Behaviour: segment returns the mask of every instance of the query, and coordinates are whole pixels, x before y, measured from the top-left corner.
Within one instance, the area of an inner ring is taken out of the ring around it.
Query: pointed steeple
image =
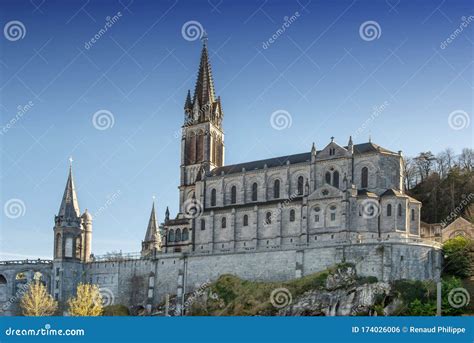
[[[207,45],[207,35],[203,40],[203,44],[198,74],[194,93],[193,102],[197,100],[200,105],[204,107],[210,107],[215,101],[215,97],[214,84],[212,76],[211,67],[209,60],[209,57]]]
[[[72,158],[70,158],[70,162],[69,173],[66,185],[61,204],[58,214],[59,217],[67,218],[76,219],[80,217],[80,211],[77,199],[73,177],[72,170]]]
[[[187,95],[184,108],[185,110],[186,111],[191,111],[192,109],[192,103],[190,90],[189,89]]]
[[[148,225],[144,241],[146,242],[150,241],[154,241],[157,239],[158,233],[158,228],[156,216],[155,211],[155,206],[154,201],[152,207],[152,208]]]
[[[169,216],[170,214],[168,206],[166,207],[165,216],[165,221],[168,221],[169,220]]]

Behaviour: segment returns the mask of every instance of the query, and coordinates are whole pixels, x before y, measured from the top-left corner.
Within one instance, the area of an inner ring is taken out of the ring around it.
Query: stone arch
[[[8,287],[8,283],[6,278],[4,275],[0,274],[0,302],[3,302],[7,300]]]

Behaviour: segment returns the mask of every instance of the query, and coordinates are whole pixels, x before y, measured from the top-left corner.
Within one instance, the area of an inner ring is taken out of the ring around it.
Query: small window
[[[223,217],[221,220],[221,226],[222,228],[226,228],[226,217]]]
[[[316,212],[320,212],[320,207],[315,207],[314,210]]]
[[[335,213],[331,213],[330,216],[331,221],[335,221],[336,219],[336,214]]]
[[[392,214],[392,206],[393,205],[389,204],[387,206],[387,215],[389,218]]]
[[[415,210],[413,209],[411,209],[411,221],[415,221]]]
[[[211,206],[216,206],[216,189],[212,189],[211,192]]]
[[[182,236],[182,240],[185,241],[189,239],[189,232],[187,228],[185,228],[184,230],[183,228]]]
[[[272,215],[271,212],[267,212],[266,215],[266,224],[271,224],[272,222],[272,217],[271,219]]]
[[[274,181],[274,198],[277,199],[275,198],[280,198],[280,182],[278,179]]]
[[[178,242],[182,240],[181,232],[182,231],[178,228],[175,233],[175,241]]]
[[[243,226],[248,226],[248,215],[244,215],[243,218]]]
[[[303,195],[304,183],[304,178],[303,176],[299,176],[297,182],[297,187],[298,195]]]
[[[319,222],[320,218],[320,216],[319,215],[315,215],[315,222]]]
[[[334,211],[335,209],[336,211],[336,206],[335,205],[331,205],[330,208],[330,210]]]
[[[231,204],[235,204],[236,202],[236,197],[237,195],[236,196],[237,189],[236,191],[236,186],[232,186],[231,191]]]
[[[175,235],[174,234],[174,230],[170,230],[168,234],[168,242],[174,242]]]
[[[290,222],[294,222],[295,220],[295,211],[296,210],[292,209],[290,211]]]
[[[258,197],[258,185],[257,183],[253,183],[252,188],[252,201],[257,201]]]
[[[201,219],[200,223],[201,227],[201,230],[205,230],[206,228],[206,224],[204,219]]]
[[[402,216],[402,205],[400,204],[398,204],[398,216]]]

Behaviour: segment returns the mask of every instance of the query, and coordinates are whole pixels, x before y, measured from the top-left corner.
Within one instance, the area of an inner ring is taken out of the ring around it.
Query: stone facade
[[[171,295],[183,300],[183,295],[224,274],[233,274],[245,279],[267,281],[283,281],[314,273],[340,262],[353,262],[360,276],[374,276],[383,281],[402,279],[438,279],[441,260],[439,244],[420,239],[420,215],[421,203],[404,193],[402,152],[392,152],[373,143],[354,144],[350,138],[347,145],[341,146],[333,139],[319,151],[313,143],[310,152],[226,166],[224,160],[223,112],[220,98],[215,96],[206,42],[203,48],[194,97],[188,92],[184,108],[185,118],[182,128],[179,213],[172,219],[167,208],[164,223],[159,227],[153,205],[141,252],[136,256],[123,255],[114,257],[100,258],[91,254],[92,218],[87,211],[80,215],[71,168],[59,214],[55,217],[54,236],[54,260],[33,262],[9,261],[0,262],[0,304],[5,314],[15,314],[18,299],[12,301],[20,283],[27,283],[38,272],[57,300],[65,301],[74,294],[77,282],[97,283],[110,302],[123,304],[133,308],[142,307],[150,310]]]

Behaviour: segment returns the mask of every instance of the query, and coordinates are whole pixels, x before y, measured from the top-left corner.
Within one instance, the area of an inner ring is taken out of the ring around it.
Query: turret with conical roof
[[[141,253],[142,257],[152,256],[154,251],[161,251],[161,236],[159,232],[159,229],[156,216],[155,207],[155,203],[153,202],[150,216],[147,229],[145,236],[144,241],[142,241],[142,248]]]

